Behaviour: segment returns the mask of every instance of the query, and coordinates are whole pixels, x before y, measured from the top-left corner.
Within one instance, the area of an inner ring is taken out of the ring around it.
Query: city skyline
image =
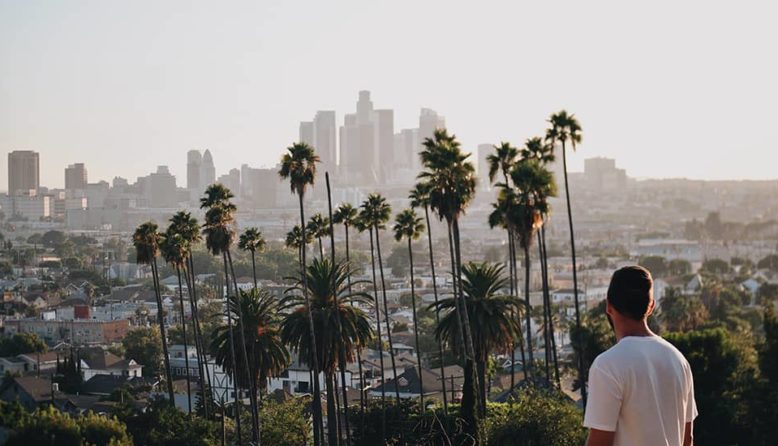
[[[777,13],[773,5],[752,3],[742,6],[690,2],[680,5],[662,2],[628,8],[617,2],[568,6],[496,4],[466,6],[440,2],[379,4],[369,8],[356,2],[305,5],[239,3],[216,11],[199,2],[184,10],[175,5],[137,2],[123,5],[95,4],[80,9],[77,3],[56,5],[34,2],[0,2],[0,58],[14,68],[0,71],[0,151],[33,150],[41,154],[41,180],[52,187],[63,187],[62,168],[76,162],[88,162],[91,181],[110,180],[114,174],[131,179],[150,173],[147,154],[154,154],[153,165],[166,165],[181,179],[187,170],[181,154],[193,149],[210,149],[216,161],[217,176],[244,163],[257,167],[274,166],[284,149],[299,137],[299,122],[313,119],[317,110],[335,110],[338,127],[352,110],[355,91],[371,90],[375,103],[395,110],[395,129],[412,128],[422,107],[438,111],[469,152],[481,144],[508,140],[517,145],[544,131],[548,115],[563,108],[576,114],[584,129],[580,154],[570,154],[571,170],[582,170],[584,157],[614,157],[634,177],[730,179],[771,179],[777,158],[778,131],[772,123],[778,95],[776,64],[768,57],[778,32],[768,19]],[[7,184],[5,157],[0,157],[0,184]],[[567,59],[558,57],[559,48],[568,48],[571,41],[576,42]],[[429,26],[433,17],[445,26]],[[433,68],[442,61],[450,65],[443,69]]]

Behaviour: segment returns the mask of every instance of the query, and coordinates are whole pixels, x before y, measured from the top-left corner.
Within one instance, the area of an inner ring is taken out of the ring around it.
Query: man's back
[[[676,348],[659,336],[628,336],[623,338],[613,347],[596,358],[590,370],[589,379],[589,396],[584,426],[598,430],[616,432],[614,445],[649,446],[663,445],[672,446],[682,446],[685,424],[696,417],[697,411],[694,401],[692,374],[688,362]]]

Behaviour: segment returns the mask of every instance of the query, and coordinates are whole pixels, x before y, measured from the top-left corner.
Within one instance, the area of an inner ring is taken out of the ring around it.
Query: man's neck
[[[645,337],[654,336],[654,334],[649,328],[646,320],[641,321],[637,321],[624,324],[615,330],[617,339],[617,342],[626,337]]]

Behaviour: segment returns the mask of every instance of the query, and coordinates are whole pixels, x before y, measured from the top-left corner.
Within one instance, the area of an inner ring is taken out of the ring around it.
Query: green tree
[[[698,296],[687,296],[681,295],[675,288],[668,288],[665,292],[660,304],[659,318],[664,329],[668,331],[679,331],[683,332],[697,329],[703,326],[708,320],[708,311]]]
[[[157,306],[157,319],[160,335],[159,339],[163,352],[164,368],[170,405],[174,403],[174,396],[172,379],[167,342],[166,329],[163,316],[163,308],[161,294],[159,274],[156,258],[159,253],[160,236],[157,224],[152,222],[146,222],[137,227],[133,235],[133,244],[136,250],[136,262],[139,264],[146,264],[151,266],[152,272],[152,278],[154,287]]]
[[[35,353],[44,353],[47,349],[46,343],[34,333],[28,332],[24,332],[20,333],[17,333],[10,337],[4,337],[0,338],[0,357],[15,356],[22,354]]]
[[[669,266],[667,261],[664,257],[660,256],[645,256],[640,258],[638,264],[643,267],[649,270],[654,278],[664,277],[668,274]]]
[[[508,280],[503,276],[503,265],[470,262],[463,265],[463,275],[462,288],[465,298],[465,305],[470,316],[471,331],[475,347],[475,367],[467,362],[472,361],[465,356],[465,350],[460,340],[460,324],[456,321],[456,297],[441,299],[434,307],[441,315],[440,323],[435,331],[437,337],[452,346],[457,355],[465,359],[463,394],[462,401],[462,416],[466,422],[473,423],[477,415],[469,412],[478,406],[481,416],[485,415],[486,389],[486,364],[490,354],[509,350],[521,330],[516,318],[511,316],[518,313],[519,308],[522,304],[514,297],[503,293],[508,286]],[[478,377],[472,376],[473,370],[477,370]],[[474,395],[474,391],[480,392],[479,396]]]
[[[778,254],[771,254],[763,258],[758,261],[757,266],[760,269],[768,269],[772,271],[778,271]]]
[[[131,330],[122,340],[122,345],[125,351],[125,358],[134,360],[143,366],[144,373],[148,376],[156,376],[160,371],[160,365],[163,359],[162,342],[159,329],[153,326],[146,328],[142,327]]]
[[[220,444],[221,434],[221,429],[218,422],[210,421],[198,416],[188,414],[168,405],[153,402],[143,411],[134,412],[127,418],[123,420],[136,445],[161,446],[211,446]]]
[[[690,331],[685,333],[670,333],[665,335],[665,339],[675,345],[688,360],[694,377],[694,392],[699,414],[694,424],[694,439],[701,444],[745,444],[750,435],[749,428],[752,420],[747,420],[748,390],[755,380],[755,355],[743,348],[723,328]]]
[[[287,148],[287,153],[282,156],[279,177],[290,180],[290,188],[292,193],[298,195],[300,216],[300,241],[302,242],[307,235],[305,226],[304,197],[309,186],[313,186],[316,175],[316,165],[320,160],[314,149],[304,142],[299,142]],[[312,307],[308,301],[306,281],[307,280],[305,243],[299,243],[300,249],[300,275],[303,282],[303,295],[306,301],[305,305],[308,310],[308,318],[310,342],[313,352],[310,365],[315,377],[319,374],[318,354],[315,350],[317,343]],[[323,433],[323,423],[321,407],[318,403],[321,399],[318,379],[313,379],[313,389],[312,410],[314,421],[314,440],[315,446],[321,445]]]
[[[350,275],[348,264],[340,262],[333,265],[328,259],[314,259],[306,272],[306,278],[296,280],[295,286],[290,289],[283,301],[283,309],[288,310],[281,325],[281,339],[300,355],[301,361],[308,364],[318,362],[324,375],[327,392],[328,426],[334,427],[329,431],[329,444],[338,444],[335,394],[335,375],[339,359],[342,355],[349,362],[354,361],[356,350],[366,347],[372,336],[369,318],[363,311],[353,304],[369,305],[372,299],[366,293],[349,291],[348,280]],[[307,313],[312,315],[319,345],[315,346],[311,345],[310,326],[307,320]],[[335,326],[338,317],[342,326],[340,331],[326,328]]]
[[[728,262],[721,259],[710,259],[704,261],[701,268],[701,272],[705,272],[710,273],[716,275],[726,274],[731,272],[731,268]]]
[[[580,143],[582,139],[581,133],[582,129],[574,114],[569,114],[564,109],[559,112],[551,115],[549,119],[550,127],[546,133],[546,140],[553,146],[560,142],[562,155],[566,202],[570,235],[573,278],[573,283],[576,327],[581,327],[580,307],[578,293],[577,263],[575,245],[574,227],[568,176],[566,143],[570,142],[572,150],[576,151],[576,145]],[[584,365],[580,360],[584,358],[579,355],[578,372],[578,381],[583,383]],[[581,394],[585,405],[587,397],[585,386],[581,386]]]
[[[256,252],[263,253],[266,247],[266,242],[261,232],[257,228],[251,227],[253,228],[248,228],[240,235],[238,243],[239,249],[251,253],[253,278],[254,282],[254,287],[257,288],[256,256]]]
[[[422,358],[419,343],[419,338],[415,286],[413,266],[413,260],[412,241],[419,239],[423,231],[424,227],[422,223],[422,219],[418,217],[413,209],[406,209],[397,215],[395,221],[394,232],[395,240],[400,241],[406,238],[408,246],[408,258],[410,267],[411,303],[414,328],[415,347],[417,352],[418,372],[420,387],[423,387]],[[420,406],[422,411],[425,409],[423,392],[420,392]]]
[[[615,344],[616,340],[612,329],[608,323],[604,313],[604,302],[601,308],[592,309],[589,313],[584,315],[583,322],[580,327],[575,323],[571,324],[569,328],[570,337],[573,348],[573,365],[583,364],[584,368],[584,373],[582,377],[573,381],[573,390],[581,390],[582,384],[588,382],[588,373],[592,363],[597,356],[608,349]]]

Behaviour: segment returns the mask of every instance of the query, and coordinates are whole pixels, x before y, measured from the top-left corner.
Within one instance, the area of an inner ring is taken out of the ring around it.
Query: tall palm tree
[[[257,282],[256,263],[255,256],[257,252],[263,252],[266,246],[266,242],[261,232],[256,227],[252,227],[247,229],[239,236],[238,246],[241,250],[250,252],[252,261],[252,266],[254,286],[255,290],[258,287]]]
[[[461,258],[459,220],[474,197],[476,188],[475,167],[468,160],[470,154],[463,153],[455,135],[449,135],[445,128],[434,131],[433,138],[426,138],[420,156],[424,169],[417,177],[429,185],[430,206],[438,215],[441,220],[446,219],[449,235],[449,242],[454,282],[454,294],[459,296],[458,315],[463,329],[458,332],[463,338],[462,342],[465,348],[465,356],[470,360],[470,366],[474,367],[475,349],[469,321],[469,317],[461,289]],[[475,410],[465,412],[472,413],[474,418],[465,420],[473,433],[478,431]],[[477,387],[478,382],[472,383]]]
[[[392,332],[389,317],[385,280],[383,268],[380,240],[380,231],[386,228],[386,224],[389,220],[391,216],[391,207],[383,196],[372,192],[362,204],[360,216],[367,222],[372,229],[375,235],[375,245],[381,281],[382,298],[384,310],[385,324],[389,345],[389,351],[393,374],[393,379],[397,379],[398,375],[396,365]],[[400,403],[399,386],[395,386],[396,401]]]
[[[293,194],[297,194],[299,202],[300,218],[300,232],[303,237],[306,236],[304,206],[304,197],[308,187],[313,185],[316,177],[316,164],[321,161],[312,147],[303,142],[293,144],[287,148],[287,152],[282,156],[279,177],[290,180],[290,189]],[[323,423],[320,403],[321,399],[321,394],[318,377],[320,369],[318,361],[316,333],[312,309],[308,299],[308,288],[306,284],[307,277],[306,270],[306,250],[304,245],[300,249],[301,257],[301,279],[303,283],[303,295],[306,301],[309,326],[310,345],[313,350],[310,365],[314,374],[312,408],[314,427],[314,442],[316,446],[321,444],[323,432]]]
[[[214,255],[221,255],[223,260],[225,281],[228,291],[230,286],[229,279],[231,272],[233,289],[236,294],[238,290],[230,252],[230,250],[236,236],[234,214],[237,209],[231,201],[233,194],[229,189],[217,183],[207,187],[205,194],[201,199],[201,208],[206,209],[205,220],[202,232],[205,237],[207,249]],[[252,385],[249,389],[250,399],[250,407],[252,418],[252,438],[256,443],[260,443],[260,422],[257,407],[257,387]],[[246,374],[250,375],[248,368],[247,351],[242,316],[238,315],[239,354],[246,368]],[[236,391],[236,429],[239,430],[240,416],[237,401],[238,396]],[[228,323],[232,321],[230,313],[226,310]],[[233,380],[233,385],[237,385],[237,380]],[[238,306],[236,310],[240,311],[242,307]]]
[[[175,232],[175,228],[169,227],[160,243],[160,251],[166,262],[175,268],[178,280],[178,288],[180,308],[180,319],[183,337],[184,347],[185,372],[187,391],[188,412],[192,413],[191,384],[189,362],[187,336],[181,273],[188,256],[189,246],[181,235]]]
[[[576,257],[574,228],[568,178],[566,154],[566,143],[570,142],[574,151],[577,144],[581,142],[581,127],[574,115],[563,110],[550,116],[548,121],[551,125],[546,134],[547,141],[554,145],[561,143],[566,200],[571,246],[574,298],[576,327],[580,330],[581,324],[580,310],[578,292],[577,262]],[[583,383],[584,372],[583,355],[579,355],[578,368],[578,379]],[[587,397],[586,386],[582,384],[581,389],[582,399],[585,407]],[[583,344],[578,346],[583,349]]]
[[[486,392],[486,364],[491,353],[509,350],[521,330],[517,319],[511,315],[518,313],[521,303],[516,297],[502,293],[510,285],[503,274],[504,265],[468,262],[462,266],[463,277],[462,286],[465,303],[470,315],[470,329],[475,341],[475,360],[480,386],[478,390],[480,398],[473,394],[476,388],[471,383],[476,379],[473,375],[474,367],[466,367],[464,371],[465,379],[470,385],[463,385],[462,411],[474,410],[476,398],[481,401],[479,409],[483,415],[485,410]],[[466,357],[465,348],[461,343],[461,337],[456,333],[461,329],[456,320],[456,297],[442,299],[431,307],[441,314],[441,322],[436,329],[435,336],[451,344],[460,357]],[[472,418],[471,414],[463,413],[463,417]]]
[[[314,259],[311,265],[306,268],[305,279],[297,279],[295,285],[288,290],[283,301],[283,308],[291,311],[286,314],[281,325],[281,339],[298,353],[302,361],[319,364],[324,375],[327,389],[329,444],[333,445],[338,444],[336,407],[335,400],[335,374],[342,354],[349,361],[354,361],[354,352],[365,347],[373,336],[368,316],[353,303],[370,304],[371,298],[365,293],[348,291],[349,264],[342,262],[333,263],[327,259]],[[317,334],[315,338],[310,336],[309,314],[313,315],[314,325]],[[336,325],[339,318],[341,326],[340,332],[329,328]],[[310,344],[314,338],[318,345]]]
[[[316,213],[311,217],[307,226],[313,237],[317,239],[319,247],[320,258],[323,258],[324,255],[322,238],[330,236],[329,227],[330,223],[328,218],[323,217],[321,213]]]
[[[346,261],[350,266],[350,245],[349,228],[356,225],[358,217],[358,211],[349,203],[342,203],[335,211],[332,219],[333,223],[342,224],[345,230],[345,257]],[[360,410],[363,414],[365,405],[363,390],[365,388],[364,381],[364,376],[362,368],[361,352],[357,350],[357,358],[360,388]],[[348,291],[352,292],[352,284],[351,273],[347,278]]]
[[[235,347],[228,344],[237,337],[229,333],[231,328],[226,325],[217,328],[211,342],[217,364],[223,367],[229,377],[238,381],[242,387],[251,387],[251,382],[261,389],[265,389],[269,378],[276,376],[285,370],[290,361],[289,353],[280,336],[281,310],[281,303],[264,289],[253,289],[249,291],[239,291],[239,297],[229,296],[228,307],[233,319],[244,317],[244,337],[248,343],[249,375],[245,373],[246,368],[239,357],[237,367],[230,353]]]
[[[487,161],[489,165],[489,180],[492,185],[496,182],[498,172],[502,173],[504,183],[498,184],[502,190],[498,196],[498,201],[495,205],[495,211],[490,217],[490,227],[501,226],[506,229],[508,237],[508,257],[510,288],[511,295],[515,295],[517,288],[517,271],[515,241],[515,228],[510,219],[506,217],[509,210],[504,208],[512,205],[514,196],[504,192],[510,190],[511,186],[509,173],[513,168],[519,155],[519,150],[507,142],[503,142],[499,145],[494,145],[495,152],[487,156]],[[513,370],[515,362],[515,347],[510,351],[512,368],[511,379],[511,390],[515,385],[515,374]],[[524,348],[522,343],[521,348],[522,364],[526,378],[526,361],[524,355]]]
[[[420,380],[420,406],[422,411],[425,411],[424,401],[422,371],[422,363],[421,352],[419,346],[418,326],[413,265],[412,241],[419,239],[423,231],[424,227],[422,223],[422,219],[418,217],[413,209],[407,209],[396,215],[394,230],[395,240],[399,242],[406,238],[408,246],[410,278],[413,322],[414,326],[415,344],[417,355],[419,382]]]
[[[161,337],[166,382],[170,405],[174,404],[174,395],[172,377],[170,365],[166,331],[163,314],[163,309],[159,279],[159,275],[156,260],[159,253],[159,244],[161,236],[158,231],[158,224],[151,222],[146,222],[137,227],[133,235],[133,244],[136,250],[136,260],[138,264],[146,264],[151,266],[153,283],[157,307],[157,320],[159,325]]]
[[[189,212],[179,211],[171,217],[168,231],[181,235],[188,248],[187,253],[186,264],[184,268],[192,318],[194,335],[198,366],[202,407],[206,418],[209,416],[211,398],[210,393],[211,384],[207,360],[206,345],[203,339],[199,318],[198,304],[196,290],[196,277],[194,269],[193,252],[193,247],[202,240],[199,223]]]
[[[429,195],[428,186],[424,183],[417,183],[409,194],[410,204],[413,208],[423,207],[425,216],[428,244],[428,248],[431,271],[434,300],[435,305],[439,302],[438,295],[434,256],[432,246],[432,240],[431,225],[429,215]],[[440,360],[440,369],[444,410],[444,414],[448,416],[448,399],[447,395],[444,362],[443,343],[438,339],[438,352]],[[438,312],[435,311],[436,325],[440,325],[440,317]]]
[[[354,223],[355,228],[361,233],[365,231],[369,232],[372,279],[373,300],[374,302],[376,326],[376,337],[379,355],[379,359],[381,380],[381,397],[382,419],[381,432],[382,440],[385,441],[386,427],[386,395],[385,376],[384,369],[385,371],[383,348],[383,340],[382,336],[380,308],[376,275],[376,268],[374,242],[373,228],[368,220],[368,216],[366,210],[362,209]]]

